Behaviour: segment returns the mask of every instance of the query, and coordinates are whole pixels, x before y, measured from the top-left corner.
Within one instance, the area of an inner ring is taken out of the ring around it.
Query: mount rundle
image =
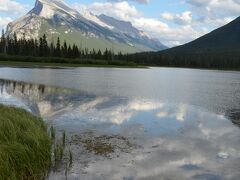
[[[154,51],[166,49],[166,47],[156,39],[152,38],[142,31],[141,31],[134,27],[130,22],[122,21],[116,19],[102,14],[98,16],[86,11],[81,13],[71,7],[61,0],[36,0],[34,8],[22,17],[8,24],[6,34],[12,37],[15,32],[18,38],[24,36],[27,38],[38,38],[44,34],[46,34],[48,41],[56,41],[57,37],[60,37],[61,41],[65,40],[69,43],[75,44],[84,48],[90,48],[101,49],[101,50],[113,48],[115,52],[125,52],[129,53],[145,51]]]

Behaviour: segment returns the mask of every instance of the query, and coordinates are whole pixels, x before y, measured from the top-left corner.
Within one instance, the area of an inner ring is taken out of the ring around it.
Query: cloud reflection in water
[[[183,104],[174,104],[147,99],[136,98],[132,99],[125,97],[104,97],[73,90],[50,87],[6,81],[1,81],[2,94],[0,96],[0,102],[11,104],[22,104],[23,107],[27,107],[36,113],[38,113],[48,121],[55,124],[59,128],[76,133],[85,129],[92,129],[103,132],[120,134],[127,137],[134,137],[137,144],[142,147],[135,150],[129,154],[123,154],[118,158],[102,160],[89,163],[85,170],[88,173],[82,174],[77,165],[74,166],[74,174],[78,172],[81,177],[87,179],[177,179],[230,179],[237,180],[240,176],[240,132],[238,127],[233,125],[230,121],[223,116],[214,114],[201,109]]]

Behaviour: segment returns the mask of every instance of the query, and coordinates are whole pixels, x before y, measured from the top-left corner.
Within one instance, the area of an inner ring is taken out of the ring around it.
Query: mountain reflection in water
[[[92,157],[87,154],[80,154],[76,148],[74,151],[77,156],[69,175],[68,179],[104,179],[213,179],[239,179],[240,175],[240,132],[238,127],[236,126],[223,115],[217,115],[198,108],[184,104],[178,104],[163,102],[151,99],[134,98],[115,96],[100,96],[81,91],[41,85],[5,80],[0,80],[0,86],[1,92],[0,99],[0,103],[16,105],[25,108],[34,113],[44,118],[47,124],[56,126],[58,130],[65,129],[68,134],[80,134],[87,130],[98,133],[105,134],[118,134],[127,138],[132,138],[133,143],[137,145],[131,152],[120,154],[111,158],[106,158]],[[49,179],[64,179],[64,172],[59,172],[51,173]],[[232,112],[240,112],[236,110],[231,110],[225,115],[232,119],[237,119],[238,115],[234,116]]]

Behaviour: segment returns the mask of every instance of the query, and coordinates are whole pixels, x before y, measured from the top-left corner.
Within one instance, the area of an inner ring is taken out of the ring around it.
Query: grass
[[[143,66],[141,66],[133,62],[121,61],[114,60],[114,61],[101,60],[91,59],[71,59],[67,58],[49,57],[41,57],[21,56],[17,56],[0,54],[0,66],[19,67],[57,67],[61,68],[68,67],[114,67],[135,68],[143,68]]]
[[[33,68],[31,67],[40,68],[48,67],[51,68],[64,68],[86,67],[101,67],[118,68],[146,68],[145,66],[131,65],[122,65],[104,64],[100,64],[96,63],[96,65],[94,62],[90,64],[91,63],[81,64],[63,63],[53,63],[35,62],[27,62],[9,61],[1,61],[1,58],[0,60],[0,66],[5,67],[20,67]]]
[[[26,111],[22,109],[0,105],[0,180],[5,180],[38,179],[42,179],[45,173],[49,168],[51,164],[51,139],[48,134],[47,129],[42,119],[36,117]]]

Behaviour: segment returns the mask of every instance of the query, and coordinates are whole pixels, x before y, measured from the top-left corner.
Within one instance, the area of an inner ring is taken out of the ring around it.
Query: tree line
[[[236,69],[240,70],[240,51],[238,47],[234,48],[218,49],[203,49],[202,52],[192,52],[188,50],[181,51],[179,52],[174,52],[172,49],[158,52],[147,52],[131,54],[127,55],[126,58],[128,61],[132,61],[138,64],[147,65],[159,66],[166,67],[184,67],[195,68],[218,69]]]
[[[106,61],[106,62],[111,64],[118,63],[119,65],[123,64],[127,64],[131,63],[143,65],[161,66],[168,67],[180,67],[203,68],[232,69],[240,69],[240,52],[238,48],[222,49],[204,49],[200,52],[195,53],[188,49],[179,52],[171,50],[171,49],[163,51],[157,52],[148,52],[129,54],[124,54],[120,52],[115,54],[112,49],[107,49],[104,51],[79,47],[75,44],[71,45],[65,41],[61,43],[59,36],[55,45],[53,42],[49,43],[45,34],[38,39],[26,39],[24,34],[22,38],[17,38],[17,35],[15,33],[11,38],[5,35],[3,30],[0,41],[0,54],[12,55],[19,56],[30,57],[22,59],[24,60],[31,61],[31,59],[39,60],[44,59],[48,58],[47,62],[64,63],[83,63],[82,60],[92,60],[87,63],[96,63],[96,60]],[[9,56],[8,59],[12,59]],[[40,58],[45,57],[47,58]]]
[[[38,39],[29,38],[25,38],[25,34],[20,38],[18,38],[15,32],[11,38],[8,34],[8,36],[5,35],[4,30],[2,30],[2,33],[0,41],[0,53],[3,53],[9,55],[25,56],[42,57],[54,57],[69,58],[88,59],[105,60],[110,61],[114,59],[115,58],[120,59],[122,55],[121,51],[117,54],[114,54],[113,50],[111,49],[107,49],[107,47],[103,53],[100,49],[98,50],[85,48],[81,48],[74,44],[72,45],[68,44],[65,40],[62,44],[59,37],[57,38],[57,42],[54,44],[53,42],[49,43],[45,34],[41,37]]]

